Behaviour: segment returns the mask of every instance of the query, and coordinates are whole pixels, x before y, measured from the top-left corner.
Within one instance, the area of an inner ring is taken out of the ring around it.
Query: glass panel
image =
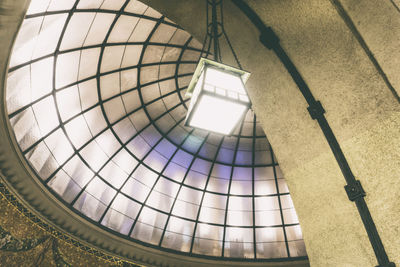
[[[83,192],[74,205],[74,208],[81,212],[88,217],[96,221],[98,221],[104,212],[106,208],[106,206],[97,199],[91,195],[86,192]]]
[[[121,67],[125,68],[126,67],[135,66],[138,64],[142,51],[143,46],[141,45],[127,45],[125,48],[125,50]],[[136,79],[137,75],[131,75],[135,78],[134,82],[129,83],[132,84],[135,86],[136,86]],[[136,72],[136,68],[135,70],[131,70]]]
[[[106,166],[101,170],[100,175],[105,180],[116,188],[119,189],[128,177],[128,174],[123,171],[112,161],[109,161]]]
[[[195,238],[194,241],[193,249],[193,253],[205,255],[214,256],[221,256],[222,250],[222,241],[220,241],[205,239]]]
[[[227,227],[226,229],[225,256],[230,257],[250,258],[254,258],[253,241],[253,229],[243,228]]]
[[[47,10],[48,11],[65,10],[69,10],[73,7],[74,3],[73,1],[65,0],[58,0],[56,1],[51,1],[49,6]]]
[[[172,211],[172,215],[173,214],[181,217],[190,219],[195,220],[197,219],[197,217],[199,206],[185,201],[180,200],[176,200],[174,207]]]
[[[253,224],[252,202],[252,198],[236,197],[231,196],[230,198],[229,196],[229,201],[227,215],[227,225],[244,226],[252,226]]]
[[[29,104],[30,104],[32,96],[31,97],[30,70],[30,66],[28,66],[16,70],[16,71],[9,73],[7,81],[6,95],[7,99],[7,109],[8,113],[12,113],[16,111],[20,108]]]
[[[297,241],[292,241],[288,242],[288,246],[289,246],[290,253],[292,257],[305,256],[307,255],[305,244],[303,240],[299,240]]]
[[[164,24],[161,24],[156,30],[153,35],[150,41],[153,42],[164,43],[168,43],[168,41],[169,41],[176,30],[176,27]]]
[[[100,48],[94,48],[92,49],[85,49],[81,50],[80,60],[79,64],[79,68],[78,79],[80,80],[85,79],[89,77],[91,77],[95,75],[98,69],[92,66],[98,66],[98,62],[100,54]]]
[[[32,97],[32,101],[36,100],[45,95],[49,93],[53,88],[52,81],[53,83],[53,57],[49,57],[51,58],[44,59],[34,63],[31,66],[31,81]]]
[[[91,25],[96,15],[97,14],[93,12],[89,13],[83,12],[79,12],[81,13],[76,13],[72,15],[71,19],[69,21],[61,43],[60,50],[65,50],[74,48],[82,46],[85,40]]]
[[[107,46],[104,50],[103,57],[101,63],[101,72],[103,73],[119,69],[122,61],[123,52],[124,54],[125,46],[120,45],[122,46]]]
[[[33,53],[32,58],[38,58],[42,56],[50,54],[54,52],[58,42],[64,25],[68,14],[58,14],[56,15],[49,15],[44,17],[43,24],[41,25],[41,29],[40,33],[37,37],[37,42]],[[57,1],[51,1],[54,2],[59,2]]]
[[[171,197],[175,198],[179,188],[179,184],[176,183],[168,180],[164,178],[160,178],[157,183],[154,189],[155,190],[159,192],[167,195]]]
[[[50,191],[70,204],[70,208],[87,218],[127,237],[181,252],[221,257],[254,258],[255,250],[259,259],[278,258],[293,257],[306,255],[300,227],[286,183],[278,164],[272,167],[271,146],[253,112],[244,107],[245,117],[243,126],[234,128],[233,135],[226,136],[184,126],[189,100],[185,95],[203,45],[157,11],[138,1],[112,0],[48,1],[32,0],[27,14],[35,14],[23,22],[11,56],[6,93],[7,109],[16,140],[27,161]],[[200,103],[205,98],[197,97],[201,89],[228,96],[232,99],[247,101],[240,78],[236,76],[228,83],[215,80],[205,84],[198,83],[192,99]],[[212,116],[224,114],[227,109],[218,105]],[[222,74],[211,68],[206,77],[207,81],[215,74]],[[282,216],[286,232],[287,244],[283,234]],[[58,44],[60,52],[54,54]],[[45,13],[47,9],[55,14]]]
[[[164,211],[168,213],[170,212],[173,202],[174,199],[162,193],[160,193],[156,191],[152,191],[149,198],[147,202],[149,206],[153,207],[156,209]]]
[[[178,182],[182,182],[186,173],[186,168],[172,162],[170,162],[164,172],[164,175]]]
[[[63,168],[68,175],[81,187],[84,187],[91,179],[94,175],[93,171],[88,168],[84,162],[78,156],[74,156],[71,160],[69,160]]]
[[[127,146],[128,150],[135,155],[138,159],[142,159],[150,150],[151,148],[145,141],[141,136],[136,136],[133,140],[128,143]]]
[[[112,157],[117,151],[121,146],[120,144],[115,137],[111,130],[107,130],[104,132],[95,139],[98,144],[108,157]]]
[[[146,207],[144,207],[133,230],[132,237],[140,240],[154,244],[158,244],[161,237],[162,232],[163,232],[162,228],[163,228],[166,222],[167,216],[161,213],[150,209]]]
[[[124,144],[133,138],[137,132],[136,131],[128,117],[116,123],[113,127],[114,131],[117,135],[119,138]]]
[[[101,9],[106,9],[117,10],[121,9],[121,8],[125,1],[123,0],[104,0],[103,4],[101,5]]]
[[[42,135],[43,136],[50,132],[52,130],[59,125],[59,123],[53,97],[50,96],[33,105],[32,108],[39,127],[40,131]]]
[[[148,6],[147,6],[141,2],[137,0],[133,0],[135,1],[129,1],[128,5],[125,7],[125,11],[127,12],[131,12],[137,14],[142,14],[147,10]]]
[[[33,52],[37,39],[37,34],[39,33],[41,25],[43,21],[44,17],[36,17],[38,18],[25,19],[23,22],[13,48],[13,50],[10,61],[10,68],[15,66],[31,60]]]
[[[150,45],[151,46],[147,46],[143,57],[143,63],[149,63],[160,62],[165,49],[165,47],[164,46],[160,46]]]
[[[276,242],[272,243],[257,243],[256,246],[257,254],[257,258],[280,258],[287,257],[287,253],[286,246],[284,242]]]
[[[105,226],[116,231],[126,235],[128,234],[131,227],[133,223],[132,219],[113,209],[109,209],[103,219],[101,223]]]
[[[190,249],[193,231],[194,227],[194,223],[189,221],[180,219],[173,216],[171,216],[166,230],[162,245],[164,247],[170,248],[181,251],[188,252]]]
[[[274,180],[267,180],[265,181],[255,181],[254,184],[255,194],[257,195],[261,195],[276,194],[276,185]]]
[[[80,112],[81,110],[79,93],[77,85],[70,87],[57,92],[56,95],[57,104],[61,119],[65,121],[69,119]]]
[[[127,182],[122,189],[122,192],[140,202],[144,202],[150,191],[150,188],[137,180],[132,178],[129,178]]]
[[[137,90],[133,90],[135,91],[131,91],[122,95],[123,105],[124,103],[125,112],[128,113],[135,112],[141,105],[139,95]],[[144,112],[140,110],[139,110],[139,112]],[[147,116],[146,119],[147,121]]]
[[[78,9],[87,9],[96,8],[96,9],[100,7],[103,2],[103,0],[80,0],[77,6]]]
[[[287,209],[282,211],[285,224],[298,224],[299,222],[297,215],[294,209],[292,207],[291,209]]]
[[[45,140],[45,142],[48,147],[59,164],[63,164],[66,160],[72,156],[74,152],[73,148],[64,133],[61,129],[58,129],[48,137]]]
[[[129,38],[139,19],[140,18],[130,16],[122,15],[118,18],[118,19],[113,29],[112,30],[108,41],[111,42],[126,42]]]
[[[58,56],[56,68],[56,88],[61,88],[67,85],[69,85],[77,81],[78,77],[78,70],[80,58],[80,51],[76,51],[69,53],[61,54]]]
[[[113,123],[120,119],[126,114],[121,97],[116,97],[118,98],[114,98],[108,101],[104,104],[104,108],[108,119],[110,123]]]
[[[100,107],[97,106],[84,114],[84,118],[93,136],[97,135],[100,132],[105,129],[107,125],[101,110]]]
[[[105,154],[96,142],[91,142],[80,151],[80,155],[81,154],[83,158],[94,171],[98,171],[106,162],[108,159],[107,155]]]
[[[97,103],[98,101],[97,88],[97,84],[95,79],[91,79],[91,80],[84,82],[78,84],[79,91],[82,109],[82,110],[86,110],[87,108],[91,107]]]
[[[140,19],[139,23],[137,25],[134,30],[129,39],[129,42],[144,42],[148,37],[148,36],[153,29],[154,26],[156,22],[151,20],[144,19]]]
[[[58,167],[58,165],[48,148],[44,143],[45,142],[41,142],[36,146],[31,150],[31,151],[26,154],[26,157],[29,161],[31,165],[36,171],[40,178],[45,179],[47,179]]]
[[[76,196],[79,192],[81,188],[63,171],[61,170],[49,181],[48,185],[63,198],[66,202],[70,203]]]
[[[98,13],[97,12],[93,22],[91,26],[88,34],[84,43],[84,46],[87,46],[99,44],[103,42],[110,26],[115,16],[114,14]]]
[[[83,145],[92,137],[88,127],[83,116],[78,116],[78,117],[74,119],[68,123],[64,126],[68,136],[75,148],[79,148]]]
[[[116,192],[117,191],[113,189],[108,185],[96,176],[89,184],[86,189],[86,193],[87,192],[103,203],[107,205],[108,205],[114,196]]]
[[[125,173],[130,174],[136,166],[138,162],[138,161],[129,154],[126,149],[121,149],[114,157],[113,159],[112,159],[114,163],[118,165]]]
[[[47,7],[48,7],[51,0],[32,0],[30,4],[28,9],[27,14],[33,14],[46,11]]]
[[[134,178],[141,182],[149,187],[152,187],[158,177],[158,175],[154,172],[147,168],[142,165],[140,165],[135,171],[133,175]]]

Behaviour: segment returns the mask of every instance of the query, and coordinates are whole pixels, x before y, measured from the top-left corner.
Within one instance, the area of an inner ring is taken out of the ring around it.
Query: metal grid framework
[[[9,118],[21,152],[47,188],[66,205],[91,222],[115,234],[148,246],[196,256],[254,260],[305,258],[306,254],[299,223],[284,179],[265,135],[251,110],[232,136],[224,136],[186,127],[183,122],[187,111],[185,92],[202,50],[202,45],[174,23],[156,11],[138,1],[94,0],[69,1],[33,0],[16,41],[11,59],[6,93]]]

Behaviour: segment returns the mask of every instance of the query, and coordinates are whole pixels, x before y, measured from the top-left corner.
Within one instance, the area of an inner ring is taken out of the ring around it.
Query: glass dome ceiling
[[[44,185],[66,205],[91,222],[129,240],[163,249],[205,256],[248,259],[294,258],[306,255],[301,229],[284,179],[263,130],[251,110],[232,136],[224,136],[186,127],[184,123],[189,99],[184,96],[202,50],[202,45],[177,25],[153,9],[138,1],[102,0],[33,0],[21,28],[12,52],[6,93],[9,118],[21,152]]]

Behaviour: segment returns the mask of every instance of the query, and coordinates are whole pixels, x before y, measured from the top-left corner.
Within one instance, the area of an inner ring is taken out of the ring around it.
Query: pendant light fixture
[[[251,105],[244,85],[251,74],[243,70],[224,29],[223,22],[222,0],[207,0],[207,33],[203,45],[203,52],[205,47],[209,47],[205,54],[208,56],[213,45],[213,61],[205,57],[201,57],[188,88],[186,96],[192,97],[186,118],[185,125],[188,126],[222,134],[229,135],[233,132],[243,119]],[[224,37],[234,57],[239,68],[236,68],[222,63],[219,41],[219,37]],[[211,22],[209,19],[209,9],[211,9]]]

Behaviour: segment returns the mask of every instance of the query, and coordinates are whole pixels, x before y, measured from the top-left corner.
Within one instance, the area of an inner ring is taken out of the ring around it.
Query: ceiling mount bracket
[[[344,187],[350,201],[354,201],[359,198],[365,197],[366,195],[366,194],[359,180],[357,180],[353,183],[349,184]]]

